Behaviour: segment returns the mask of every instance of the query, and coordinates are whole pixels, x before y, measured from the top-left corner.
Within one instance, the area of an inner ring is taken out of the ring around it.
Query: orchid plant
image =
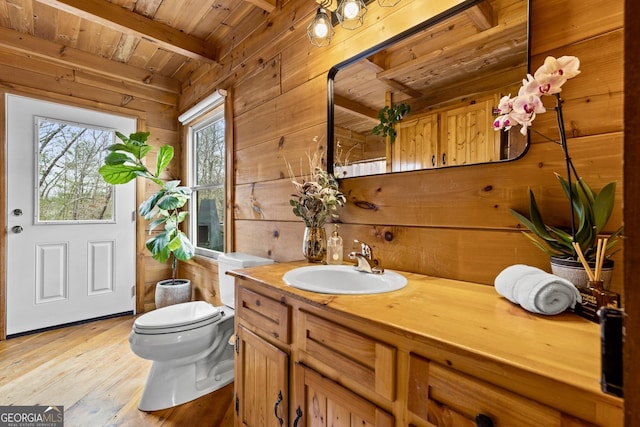
[[[579,67],[580,63],[578,58],[573,56],[564,56],[557,59],[553,57],[547,57],[543,65],[532,75],[528,74],[517,96],[512,99],[510,95],[502,97],[498,106],[499,116],[495,119],[493,126],[495,130],[508,130],[514,125],[518,124],[522,126],[520,133],[527,136],[527,130],[532,124],[537,115],[547,111],[540,97],[547,95],[555,95],[558,102],[556,109],[561,107],[561,101],[559,94],[567,80],[576,76],[580,73]],[[560,136],[564,139],[563,131]]]
[[[563,56],[559,58],[548,57],[533,75],[528,74],[516,97],[503,96],[498,106],[498,116],[493,123],[494,130],[509,130],[512,126],[521,125],[521,134],[526,135],[537,115],[547,111],[542,100],[542,96],[554,96],[556,100],[555,108],[560,137],[560,144],[565,156],[567,179],[555,174],[569,200],[571,211],[571,234],[560,228],[545,225],[537,205],[533,192],[530,190],[530,209],[528,217],[512,209],[511,213],[538,238],[525,234],[538,247],[551,256],[578,259],[573,242],[577,242],[587,259],[595,259],[598,235],[602,232],[612,212],[615,199],[615,182],[608,183],[598,192],[593,191],[578,174],[569,155],[562,112],[562,101],[560,94],[563,85],[570,79],[580,74],[580,60],[573,56]],[[611,235],[606,250],[617,244],[617,238],[622,231],[622,226]],[[572,176],[575,177],[576,183],[572,183]],[[576,215],[579,222],[576,227]],[[558,142],[543,135],[547,139]]]

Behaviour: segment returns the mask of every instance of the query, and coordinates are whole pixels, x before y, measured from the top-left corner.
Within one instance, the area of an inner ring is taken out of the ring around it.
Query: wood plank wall
[[[203,70],[184,87],[179,110],[185,110],[217,87],[234,87],[235,177],[235,250],[284,261],[300,259],[303,223],[292,214],[288,201],[292,190],[284,160],[288,160],[298,170],[300,158],[317,147],[314,138],[319,137],[324,151],[326,131],[326,75],[331,66],[426,18],[445,3],[404,0],[393,8],[381,8],[371,3],[364,28],[353,32],[338,28],[329,48],[315,48],[306,41],[305,28],[315,11],[308,0],[285,0],[273,14],[271,25],[253,39],[244,40],[223,58],[221,68]],[[559,147],[536,136],[527,154],[520,160],[505,164],[472,166],[344,180],[340,186],[348,196],[348,206],[340,212],[341,229],[348,251],[354,238],[369,242],[385,267],[489,284],[503,268],[517,262],[548,268],[548,258],[522,235],[517,221],[508,213],[508,208],[526,208],[528,201],[528,186],[534,190],[549,221],[561,221],[569,208],[553,173],[564,171],[563,157]],[[565,118],[571,155],[580,172],[595,189],[612,180],[618,181],[617,206],[608,228],[615,229],[622,222],[623,78],[623,0],[604,2],[597,0],[536,0],[532,2],[531,39],[531,67],[534,71],[548,56],[577,55],[581,60],[582,74],[564,86]],[[554,113],[539,116],[534,126],[543,134],[557,135]],[[613,258],[617,262],[612,289],[622,292],[622,251]]]
[[[177,115],[177,107],[180,85],[178,81],[157,76],[150,80],[148,71],[84,54],[80,51],[7,29],[0,29],[0,92],[4,106],[4,93],[10,93],[82,107],[106,111],[138,118],[138,129],[151,131],[150,143],[157,146],[167,143],[174,145],[180,154]],[[170,266],[156,263],[143,246],[147,238],[145,221],[138,217],[137,246],[137,310],[152,309],[156,282],[170,276]],[[6,186],[5,155],[5,132],[0,128],[0,177]],[[5,256],[1,256],[0,277],[0,304],[5,307]],[[142,201],[155,189],[138,184],[137,200]],[[180,171],[180,162],[174,162],[167,173],[177,177]],[[1,255],[6,251],[6,234],[0,236]],[[4,337],[4,309],[0,318],[0,340]],[[6,224],[6,206],[0,210],[1,221]],[[6,201],[3,193],[1,200],[3,207]],[[1,121],[4,125],[4,113]]]

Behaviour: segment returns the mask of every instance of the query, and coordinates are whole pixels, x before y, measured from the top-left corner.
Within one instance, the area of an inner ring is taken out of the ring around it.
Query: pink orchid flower
[[[546,112],[541,96],[558,94],[561,90],[562,85],[569,79],[578,75],[580,63],[579,58],[572,56],[563,56],[557,59],[549,56],[533,75],[527,73],[527,78],[523,79],[523,83],[516,97],[505,96],[501,98],[497,110],[499,116],[494,120],[493,125],[494,130],[507,130],[516,124],[522,125],[521,133],[526,136],[528,127],[532,125],[536,115]]]

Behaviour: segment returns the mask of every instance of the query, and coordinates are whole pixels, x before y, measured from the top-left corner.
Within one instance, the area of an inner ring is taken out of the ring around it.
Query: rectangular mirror
[[[528,70],[529,0],[475,0],[462,2],[457,6],[362,53],[333,67],[328,74],[328,160],[328,168],[340,178],[514,160],[526,151],[528,141],[516,128],[508,132],[493,131],[492,124],[495,110],[502,95],[516,94]],[[381,123],[380,114],[387,118],[389,110],[400,119],[395,124]]]

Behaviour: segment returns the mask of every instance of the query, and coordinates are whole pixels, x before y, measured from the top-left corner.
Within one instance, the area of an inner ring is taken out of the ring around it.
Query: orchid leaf
[[[606,225],[612,213],[614,205],[616,184],[615,182],[610,182],[602,188],[596,197],[593,204],[593,211],[596,229],[596,233],[600,233]]]

